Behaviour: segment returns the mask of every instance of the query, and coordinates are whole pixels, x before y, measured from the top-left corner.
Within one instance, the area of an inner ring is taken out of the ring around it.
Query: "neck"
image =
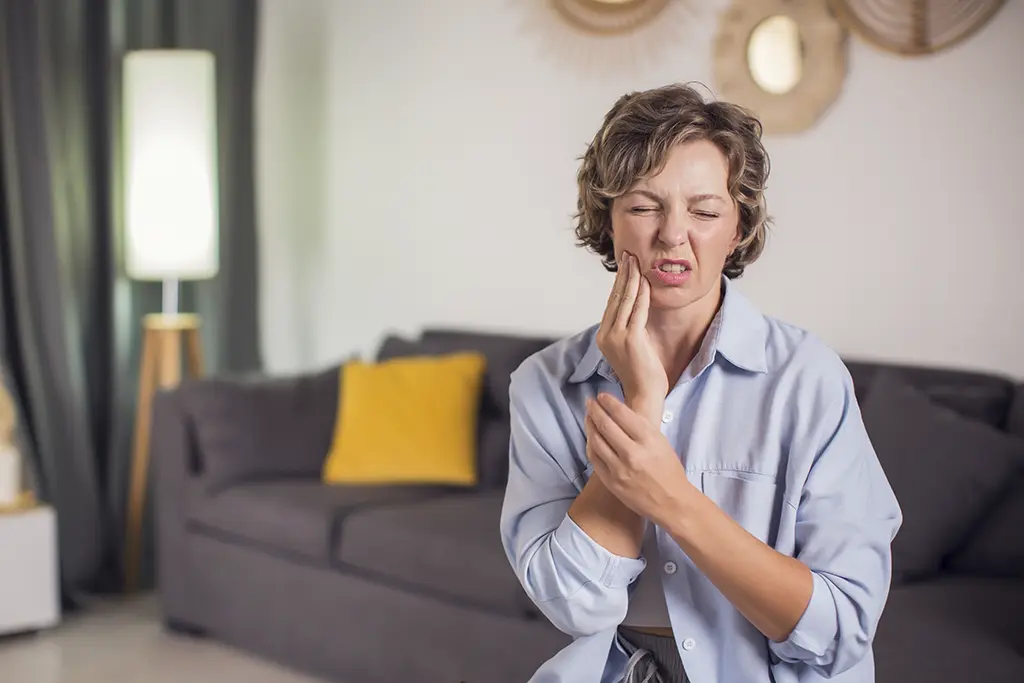
[[[651,309],[648,317],[647,330],[665,368],[670,387],[674,386],[687,367],[696,355],[713,320],[719,309],[723,297],[722,286],[718,285],[711,288],[705,296],[682,308],[668,309]]]

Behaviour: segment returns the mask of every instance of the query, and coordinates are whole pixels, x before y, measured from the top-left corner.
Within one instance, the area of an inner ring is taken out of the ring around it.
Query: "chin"
[[[664,309],[676,309],[686,307],[701,298],[698,293],[685,287],[659,287],[652,289],[650,302],[651,308]]]

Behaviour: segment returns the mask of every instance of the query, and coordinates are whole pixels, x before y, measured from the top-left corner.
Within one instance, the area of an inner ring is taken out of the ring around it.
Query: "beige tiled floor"
[[[0,680],[4,683],[130,683],[322,683],[317,680],[205,640],[178,636],[164,630],[158,619],[155,601],[150,597],[125,600],[106,601],[79,614],[68,616],[62,625],[53,630],[33,635],[0,638]]]

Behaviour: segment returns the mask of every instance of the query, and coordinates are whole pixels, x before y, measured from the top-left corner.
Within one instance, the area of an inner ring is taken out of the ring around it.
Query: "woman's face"
[[[681,308],[701,299],[719,285],[725,261],[739,243],[738,210],[728,190],[729,163],[717,146],[710,141],[698,140],[678,145],[670,151],[665,167],[657,176],[639,182],[626,193],[612,201],[611,219],[616,260],[620,262],[623,250],[636,256],[651,286],[651,308]]]

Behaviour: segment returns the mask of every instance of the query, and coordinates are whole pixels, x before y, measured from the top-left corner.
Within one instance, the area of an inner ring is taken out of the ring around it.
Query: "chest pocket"
[[[736,522],[759,540],[768,543],[776,513],[776,494],[777,486],[773,477],[767,475],[738,471],[703,471],[701,477],[701,488],[703,493],[713,501]]]

